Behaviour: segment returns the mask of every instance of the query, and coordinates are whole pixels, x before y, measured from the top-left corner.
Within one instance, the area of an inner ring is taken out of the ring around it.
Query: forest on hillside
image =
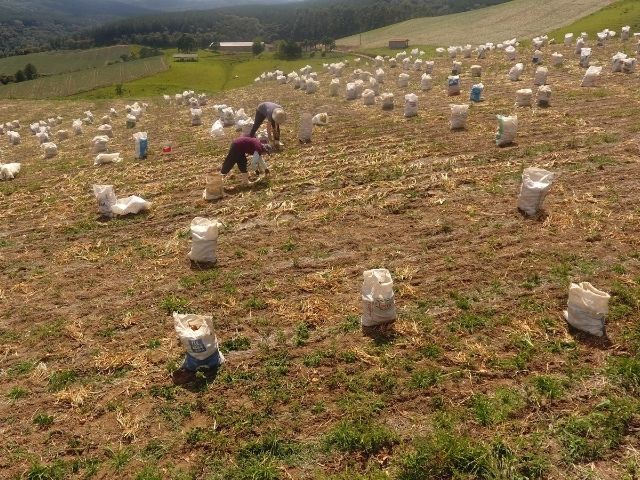
[[[250,40],[259,37],[269,42],[280,39],[300,41],[309,40],[319,43],[326,38],[339,38],[412,18],[448,14],[503,3],[507,0],[313,0],[305,3],[264,6],[257,8],[253,6],[230,7],[218,9],[142,16],[105,24],[88,32],[89,37],[97,46],[119,43],[137,43],[161,48],[174,46],[181,33],[188,33],[195,37],[200,46],[206,46],[215,41]]]
[[[248,41],[259,37],[268,42],[280,39],[320,43],[327,38],[335,39],[417,17],[442,15],[480,8],[505,2],[507,0],[310,0],[294,3],[271,5],[245,5],[196,11],[144,14],[145,10],[116,0],[92,1],[79,5],[80,0],[59,0],[54,10],[52,0],[9,0],[7,4],[0,4],[0,56],[18,55],[56,49],[86,48],[124,43],[163,48],[175,47],[180,37],[185,33],[194,37],[199,47],[205,47],[216,41]],[[42,2],[42,8],[34,8],[38,2]],[[117,16],[128,18],[114,20]]]

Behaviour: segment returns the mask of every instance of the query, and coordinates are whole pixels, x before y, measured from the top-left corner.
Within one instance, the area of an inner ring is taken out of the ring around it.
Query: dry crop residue
[[[387,82],[381,90],[397,95],[394,112],[328,97],[329,77],[322,72],[320,92],[312,96],[275,83],[229,92],[209,101],[202,127],[189,127],[189,110],[154,100],[135,131],[149,131],[151,153],[146,161],[134,161],[132,131],[124,128],[124,102],[9,102],[0,107],[0,119],[22,119],[22,145],[2,147],[2,161],[21,161],[24,167],[16,180],[0,183],[2,222],[0,229],[0,419],[0,470],[4,479],[44,470],[57,478],[319,478],[334,473],[388,471],[392,478],[409,478],[411,454],[449,434],[459,447],[492,454],[513,471],[553,478],[579,478],[592,468],[603,478],[621,478],[638,459],[637,412],[632,388],[610,373],[611,359],[634,354],[638,343],[639,255],[638,75],[611,74],[606,66],[598,89],[580,89],[581,70],[571,49],[560,46],[567,66],[550,69],[552,108],[514,108],[515,91],[532,85],[534,70],[523,53],[526,69],[521,82],[509,83],[503,53],[492,52],[487,60],[464,60],[461,98],[445,96],[450,60],[437,58],[432,92],[419,92],[420,73],[412,72],[408,90],[394,86],[400,70],[386,67]],[[251,109],[267,98],[285,105],[290,121],[283,129],[285,151],[270,158],[271,182],[208,204],[201,199],[206,173],[218,168],[235,133],[228,128],[224,139],[209,138],[214,102]],[[171,375],[183,357],[168,310],[177,306],[193,313],[211,313],[228,361],[213,381],[174,386]],[[94,168],[89,145],[98,125],[85,126],[85,134],[59,143],[60,155],[47,161],[25,127],[30,121],[62,114],[65,128],[88,107],[100,118],[113,105],[119,111],[109,151],[124,153],[123,163]],[[562,316],[570,281],[589,281],[614,295],[607,339],[598,341],[568,331]],[[394,277],[400,318],[392,329],[372,339],[358,330],[362,270],[387,267]],[[189,269],[189,223],[194,216],[217,218],[227,225],[218,242],[219,267],[207,272]],[[514,209],[523,167],[542,166],[559,174],[540,218],[526,220]],[[91,184],[113,184],[119,197],[136,194],[153,203],[149,214],[99,222]],[[449,131],[449,103],[467,102],[471,63],[484,65],[485,102],[471,105],[466,131]],[[295,144],[300,113],[329,111],[330,126],[315,129],[311,145]],[[495,147],[496,114],[514,114],[519,118],[517,145],[502,149]],[[489,479],[490,461],[476,467],[439,456],[439,479],[458,471]],[[418,118],[402,118],[403,94],[414,91],[421,98]],[[636,411],[608,430],[600,422],[619,404]],[[595,49],[594,58],[605,66],[620,46]],[[159,154],[165,140],[173,142],[173,155]],[[579,419],[595,424],[582,436]],[[544,49],[547,64],[554,46]]]

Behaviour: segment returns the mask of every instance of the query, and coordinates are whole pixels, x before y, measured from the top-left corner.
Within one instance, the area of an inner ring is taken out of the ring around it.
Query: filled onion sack
[[[552,186],[555,176],[555,174],[544,169],[533,167],[529,167],[524,170],[522,176],[522,182],[518,200],[518,209],[528,216],[533,216],[537,214],[542,207],[544,201]]]
[[[496,134],[496,142],[497,146],[506,146],[513,143],[517,134],[518,122],[517,116],[509,116],[497,115],[498,127]]]
[[[363,313],[360,324],[364,327],[376,326],[390,323],[396,321],[396,311],[394,294],[393,289],[393,283],[390,272],[386,269],[375,269],[365,271],[361,294],[363,309]]]
[[[458,130],[466,128],[466,123],[468,116],[469,108],[469,104],[463,104],[459,105],[451,105],[450,130]]]
[[[218,342],[213,329],[212,317],[192,314],[180,314],[174,311],[173,315],[175,331],[186,353],[182,368],[189,371],[195,371],[201,368],[216,368],[222,365],[225,360],[218,347]]]
[[[606,316],[608,313],[608,302],[610,298],[609,294],[597,289],[587,282],[582,282],[578,284],[571,282],[568,299],[568,307],[564,314],[566,321],[575,328],[596,336],[604,336]]]
[[[192,220],[190,227],[192,244],[188,257],[192,261],[198,263],[212,264],[217,262],[216,249],[217,251],[217,241],[219,230],[223,225],[215,219],[213,220],[201,217],[197,217]]]

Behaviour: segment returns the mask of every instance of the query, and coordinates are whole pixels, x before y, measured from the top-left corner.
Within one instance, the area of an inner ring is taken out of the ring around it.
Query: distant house
[[[173,56],[173,60],[177,62],[197,62],[198,60],[198,54],[174,54]]]
[[[408,48],[409,44],[409,39],[391,39],[388,44],[388,48],[393,49],[404,49]]]
[[[218,50],[221,52],[231,52],[235,53],[242,52],[252,52],[253,42],[220,42]],[[269,45],[266,45],[263,43],[265,50],[269,50]],[[214,42],[208,47],[212,48],[214,46]]]

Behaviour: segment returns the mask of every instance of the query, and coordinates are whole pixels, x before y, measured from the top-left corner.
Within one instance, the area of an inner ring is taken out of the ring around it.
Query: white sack
[[[112,205],[111,210],[114,215],[119,215],[136,214],[142,211],[148,210],[150,206],[150,203],[140,197],[134,195],[127,197],[118,199],[116,203]]]
[[[458,105],[450,105],[451,110],[450,123],[450,129],[453,130],[463,129],[466,127],[466,123],[468,116],[469,108],[469,104],[462,104]]]
[[[396,318],[396,312],[393,288],[393,283],[390,272],[385,269],[372,269],[364,272],[364,278],[361,291],[361,296],[363,308],[363,313],[361,321],[362,326],[367,327],[376,326],[393,322]]]
[[[524,170],[522,176],[522,182],[520,192],[518,199],[518,208],[524,213],[529,216],[536,215],[541,208],[546,197],[551,188],[555,176],[553,173],[546,170],[534,167],[529,167]]]
[[[21,163],[12,163],[4,164],[0,163],[0,180],[12,180],[17,176],[20,171],[21,167]]]
[[[570,287],[568,299],[568,307],[564,314],[566,320],[573,327],[596,336],[603,336],[610,295],[597,289],[587,282],[582,282],[578,284],[572,283]]]
[[[119,153],[100,153],[95,157],[94,161],[94,165],[99,165],[111,163],[118,163],[122,160]]]
[[[517,134],[518,122],[517,116],[509,116],[497,115],[498,124],[498,128],[496,134],[496,144],[499,146],[504,146],[512,144]]]
[[[188,255],[189,259],[198,263],[215,263],[217,260],[216,253],[218,233],[220,229],[223,225],[215,219],[211,220],[203,217],[197,217],[192,220],[190,227],[192,244],[191,249]]]
[[[93,190],[96,200],[98,204],[99,211],[101,215],[110,217],[112,214],[112,207],[117,201],[113,185],[93,185]]]

